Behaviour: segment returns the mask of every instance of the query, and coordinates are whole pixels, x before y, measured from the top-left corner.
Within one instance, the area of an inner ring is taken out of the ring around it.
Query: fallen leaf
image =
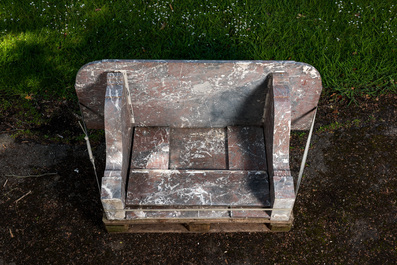
[[[30,100],[32,100],[32,95],[29,95],[29,94],[25,96],[25,99]]]

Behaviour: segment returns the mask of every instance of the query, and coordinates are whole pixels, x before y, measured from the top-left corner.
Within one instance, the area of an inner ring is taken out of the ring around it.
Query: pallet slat
[[[284,232],[288,231],[292,228],[293,218],[291,220],[284,222],[272,222],[268,219],[267,222],[252,222],[252,220],[228,220],[228,222],[222,222],[222,220],[213,220],[213,222],[209,222],[209,220],[173,220],[169,222],[165,220],[159,221],[147,219],[145,220],[135,220],[113,221],[107,220],[105,216],[103,220],[108,232],[113,233],[225,233],[232,232],[230,233],[241,232]]]

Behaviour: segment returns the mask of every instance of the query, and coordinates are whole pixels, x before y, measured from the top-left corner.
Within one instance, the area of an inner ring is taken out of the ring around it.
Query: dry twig
[[[29,178],[34,177],[32,178],[38,177],[42,177],[46,176],[57,175],[57,173],[43,173],[45,174],[33,175],[27,175],[23,176],[17,175],[6,175],[6,177],[12,177],[21,179],[24,178]]]
[[[30,190],[29,192],[22,196],[13,203],[16,203],[31,193],[33,191]]]
[[[4,189],[6,185],[8,181],[8,180],[7,178],[3,185],[3,187]]]

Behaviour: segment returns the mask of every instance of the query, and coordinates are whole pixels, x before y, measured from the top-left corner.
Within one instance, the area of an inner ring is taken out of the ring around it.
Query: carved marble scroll
[[[133,120],[128,88],[125,84],[125,73],[107,73],[107,84],[104,108],[106,147],[106,167],[102,181],[101,194],[101,200],[109,220],[125,218],[125,189],[127,180],[128,168],[130,161],[130,153],[132,142]]]
[[[291,105],[288,73],[282,72],[278,73],[273,73],[270,77],[269,88],[266,100],[266,104],[264,124],[266,148],[268,166],[268,170],[270,182],[270,194],[273,208],[291,209],[291,210],[272,210],[271,220],[276,220],[285,221],[289,220],[295,198],[293,182],[289,166],[289,144],[291,124]]]

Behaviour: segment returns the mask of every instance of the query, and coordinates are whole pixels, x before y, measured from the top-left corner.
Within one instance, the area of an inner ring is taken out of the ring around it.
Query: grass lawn
[[[322,76],[326,95],[335,93],[351,99],[361,95],[373,96],[397,91],[397,7],[394,0],[382,1],[300,1],[208,0],[199,1],[187,0],[150,1],[58,0],[1,0],[0,8],[0,97],[3,107],[7,107],[8,97],[75,100],[74,79],[79,68],[90,61],[104,59],[188,59],[227,60],[231,59],[248,60],[292,60],[306,62],[316,67]]]

